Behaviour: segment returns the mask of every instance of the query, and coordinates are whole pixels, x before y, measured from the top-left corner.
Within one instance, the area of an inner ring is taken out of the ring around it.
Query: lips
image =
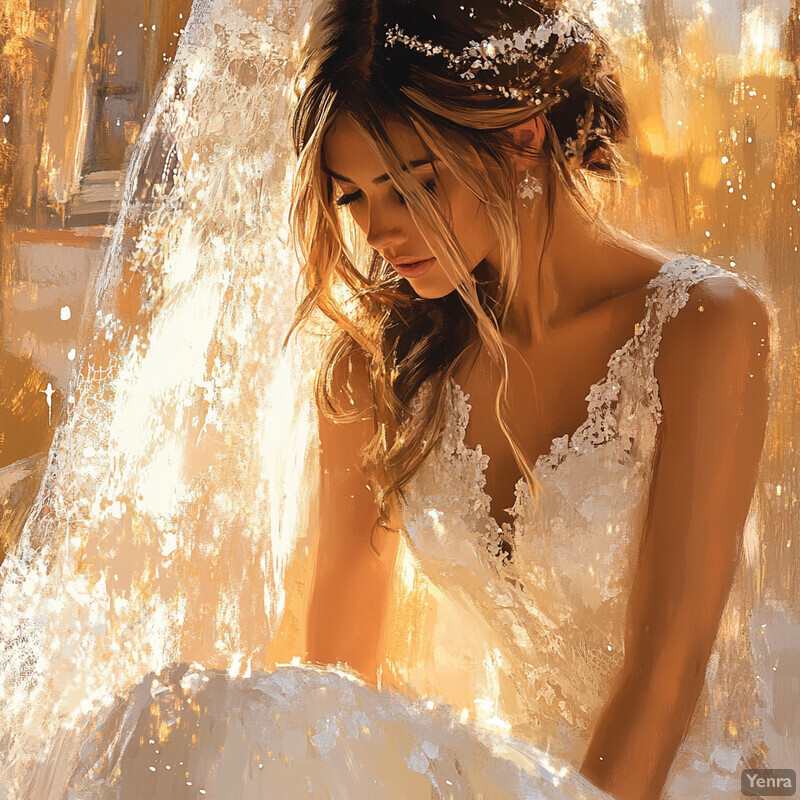
[[[435,257],[421,260],[401,259],[391,262],[396,270],[402,277],[409,278],[416,278],[426,274],[436,261]]]

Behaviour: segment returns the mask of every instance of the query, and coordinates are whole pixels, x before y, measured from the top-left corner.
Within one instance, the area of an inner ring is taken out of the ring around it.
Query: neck
[[[523,351],[541,343],[552,330],[605,301],[650,279],[659,266],[671,257],[662,250],[638,242],[598,220],[589,220],[557,178],[547,182],[547,165],[541,165],[537,173],[545,188],[532,209],[524,207],[520,198],[516,199],[520,231],[521,265],[518,283],[512,294],[507,312],[500,327],[503,338]],[[500,246],[485,259],[495,280],[500,262]],[[543,248],[549,227],[548,245]]]
[[[516,198],[520,232],[521,267],[517,285],[513,291],[502,327],[503,337],[520,347],[532,346],[546,335],[549,329],[580,310],[601,282],[596,273],[596,259],[604,238],[602,226],[588,221],[558,180],[547,181],[547,167],[543,166],[536,172],[545,187],[532,208],[525,206],[520,198]],[[499,267],[499,250],[488,259],[495,267]]]

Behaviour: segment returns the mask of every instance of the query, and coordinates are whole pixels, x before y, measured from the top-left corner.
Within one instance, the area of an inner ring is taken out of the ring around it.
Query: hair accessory
[[[473,81],[481,71],[500,75],[500,65],[513,65],[519,61],[534,62],[539,69],[544,69],[560,54],[579,42],[592,42],[592,33],[589,26],[560,9],[550,16],[540,15],[540,25],[518,31],[503,31],[501,36],[490,36],[480,41],[473,40],[458,53],[433,42],[422,40],[415,35],[409,35],[397,24],[393,27],[387,26],[385,47],[400,44],[429,56],[440,55],[445,59],[449,68],[457,72],[462,80]],[[526,87],[524,91],[517,88],[474,83],[472,88],[498,91],[507,96],[517,99],[529,99],[531,92],[542,95],[531,100],[538,106],[548,94],[542,92],[539,86]]]

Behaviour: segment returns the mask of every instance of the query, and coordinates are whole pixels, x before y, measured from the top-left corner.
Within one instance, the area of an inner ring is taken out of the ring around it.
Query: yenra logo
[[[793,796],[796,792],[796,772],[792,769],[745,769],[741,774],[741,790],[743,795],[748,796],[768,797],[779,796]]]

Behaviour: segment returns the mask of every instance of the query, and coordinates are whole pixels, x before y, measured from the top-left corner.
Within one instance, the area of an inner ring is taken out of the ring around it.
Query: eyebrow
[[[355,184],[355,182],[348,178],[338,174],[323,165],[323,172],[340,181],[347,183]],[[431,164],[439,159],[426,158],[426,159],[413,160],[409,162],[411,168],[414,169],[418,167]],[[372,183],[376,185],[389,181],[390,177],[388,174],[383,174],[373,179]],[[407,171],[406,166],[402,170]]]

